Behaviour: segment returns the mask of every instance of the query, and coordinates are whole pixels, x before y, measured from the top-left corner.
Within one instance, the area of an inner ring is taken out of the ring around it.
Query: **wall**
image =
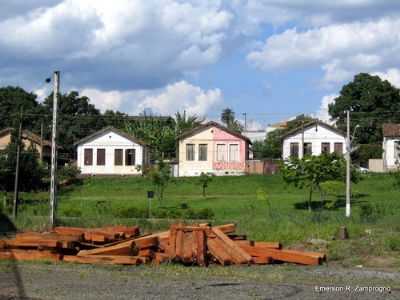
[[[11,135],[9,134],[5,134],[7,135],[0,136],[0,150],[4,150],[8,145],[11,141]]]
[[[384,168],[390,170],[388,169],[393,169],[397,167],[396,165],[395,148],[395,142],[400,141],[400,138],[396,139],[397,138],[384,138],[383,147],[384,152],[383,154],[384,164]]]
[[[40,156],[41,149],[40,144],[33,142],[29,139],[25,138],[26,136],[27,135],[22,135],[22,142],[24,146],[24,150],[28,150],[32,145],[37,152],[38,152],[38,156]],[[9,133],[0,137],[0,150],[4,150],[9,144],[11,141],[11,134]]]
[[[137,175],[143,172],[137,170],[137,166],[142,166],[143,162],[143,153],[144,147],[129,140],[113,132],[109,132],[95,139],[78,146],[77,149],[77,165],[81,170],[82,174],[115,175]],[[123,149],[123,164],[125,164],[125,149],[136,149],[135,166],[114,166],[114,149]],[[89,148],[93,149],[93,164],[90,166],[84,166],[84,149]],[[106,159],[105,166],[97,166],[97,149],[99,148],[106,149]]]
[[[178,169],[179,176],[199,176],[202,172],[207,173],[211,173],[215,175],[241,175],[245,174],[246,163],[245,165],[246,157],[246,142],[241,139],[226,132],[216,127],[211,127],[188,138],[179,141],[179,171]],[[239,162],[217,162],[216,159],[217,144],[222,143],[227,145],[227,151],[229,151],[229,144],[238,144],[240,153],[239,154]],[[208,153],[207,154],[207,161],[198,161],[198,144],[207,144]],[[186,161],[186,144],[195,144],[195,161]]]
[[[321,143],[330,142],[330,152],[333,153],[334,151],[334,143],[343,143],[343,153],[347,152],[346,151],[345,142],[345,138],[337,133],[323,126],[319,125],[317,127],[317,132],[315,126],[305,129],[304,134],[304,143],[312,143],[312,155],[321,155]],[[288,137],[284,140],[283,145],[283,159],[288,159],[290,156],[290,143],[299,143],[299,154],[302,158],[302,150],[301,148],[302,136],[301,132],[296,134]]]
[[[370,172],[375,172],[379,173],[384,172],[384,166],[383,159],[369,159],[368,164],[368,168]]]
[[[179,141],[179,167],[178,172],[179,176],[199,176],[202,172],[207,173],[212,173],[213,171],[212,161],[214,160],[215,151],[214,146],[212,128],[210,128],[205,130],[186,139]],[[198,161],[198,144],[207,144],[208,153],[207,154],[207,161]],[[194,144],[195,150],[194,161],[186,161],[186,144]]]

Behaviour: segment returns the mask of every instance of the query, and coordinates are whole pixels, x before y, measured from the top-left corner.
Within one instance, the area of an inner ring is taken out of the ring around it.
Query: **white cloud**
[[[330,94],[332,95],[327,95],[322,98],[321,103],[319,110],[314,116],[314,117],[319,119],[329,124],[332,124],[333,122],[329,114],[329,104],[335,103],[334,102],[335,98],[336,98],[339,96],[335,94]]]
[[[354,73],[370,71],[383,68],[388,64],[400,64],[396,54],[400,49],[400,33],[392,29],[400,27],[400,18],[385,18],[374,21],[329,25],[300,32],[295,28],[272,36],[267,39],[262,48],[249,53],[248,58],[249,62],[261,69],[266,70],[277,68],[283,68],[320,67],[325,73],[324,81],[328,83],[332,82],[337,83],[351,78]]]
[[[203,116],[207,114],[210,110],[212,108],[222,104],[223,100],[222,92],[218,89],[207,90],[205,91],[199,87],[191,85],[185,81],[182,81],[169,85],[157,94],[148,96],[140,101],[134,110],[137,114],[147,108],[151,108],[155,112],[161,114],[168,114],[172,115],[178,111],[186,110],[187,113],[191,115],[193,114]]]
[[[117,110],[126,112],[132,114],[139,114],[146,110],[150,109],[153,113],[163,115],[172,115],[179,111],[185,110],[190,115],[195,114],[199,116],[204,116],[213,109],[218,108],[223,102],[223,97],[222,92],[218,89],[204,90],[185,81],[180,81],[157,90],[134,90],[121,92],[116,90],[108,91],[103,91],[92,88],[82,89],[81,94],[89,97],[92,103],[103,111],[108,110]]]
[[[0,66],[13,67],[11,71],[28,77],[30,73],[33,81],[39,69],[46,70],[56,68],[66,72],[64,79],[71,86],[101,86],[106,89],[153,88],[160,87],[187,72],[195,71],[203,67],[214,63],[219,59],[233,16],[230,11],[217,2],[166,0],[117,0],[113,1],[99,0],[65,0],[53,6],[35,7],[16,16],[12,15],[0,20]],[[35,70],[35,72],[20,72],[27,67]]]
[[[400,69],[392,68],[384,72],[376,72],[372,75],[376,75],[380,77],[380,78],[384,80],[388,80],[391,84],[398,88],[400,88]]]

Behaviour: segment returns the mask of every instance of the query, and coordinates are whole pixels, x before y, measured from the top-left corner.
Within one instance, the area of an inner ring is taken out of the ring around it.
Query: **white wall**
[[[205,130],[186,139],[179,141],[179,166],[178,173],[180,177],[185,176],[199,176],[202,172],[207,173],[214,173],[212,162],[214,161],[213,155],[216,153],[214,148],[212,128],[208,128],[210,129]],[[186,161],[186,144],[194,144],[195,150],[195,159],[192,161]],[[199,161],[198,158],[199,153],[198,150],[199,144],[207,144],[207,161]]]
[[[97,175],[95,174],[110,175],[134,175],[141,174],[143,170],[137,171],[137,165],[142,167],[144,146],[137,144],[118,134],[113,132],[108,132],[101,136],[78,146],[77,149],[77,164],[80,169],[82,174],[90,174]],[[125,149],[136,149],[135,166],[125,166]],[[84,166],[84,149],[88,148],[93,149],[93,164],[90,166]],[[123,166],[114,166],[114,149],[123,149]],[[106,155],[106,161],[104,166],[97,166],[97,149],[105,149]]]
[[[317,131],[315,126],[305,129],[304,134],[304,143],[312,143],[312,155],[321,155],[321,143],[330,143],[330,152],[333,153],[334,151],[334,143],[343,143],[343,153],[347,152],[346,151],[345,142],[345,138],[337,133],[323,126],[317,125]],[[283,141],[283,159],[288,159],[290,156],[290,143],[299,143],[299,156],[302,157],[302,151],[301,147],[302,139],[302,133],[300,132],[296,134],[288,137]]]
[[[396,142],[400,141],[400,138],[384,138],[383,147],[384,152],[383,154],[384,164],[384,168],[387,169],[393,169],[397,167],[396,165],[395,148],[395,142]]]

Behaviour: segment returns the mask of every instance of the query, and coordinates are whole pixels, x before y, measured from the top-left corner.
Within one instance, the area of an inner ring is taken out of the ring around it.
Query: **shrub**
[[[400,238],[394,235],[387,238],[386,237],[385,243],[385,247],[387,250],[394,251],[400,251]]]
[[[120,207],[116,209],[115,209],[113,213],[115,217],[124,218],[143,218],[147,217],[147,211],[134,207]]]
[[[78,167],[71,165],[66,165],[57,170],[57,174],[59,181],[62,184],[66,184],[79,183],[80,181],[79,177],[80,173],[80,169]]]
[[[67,217],[81,217],[82,215],[82,211],[79,209],[75,207],[66,207],[61,213]]]

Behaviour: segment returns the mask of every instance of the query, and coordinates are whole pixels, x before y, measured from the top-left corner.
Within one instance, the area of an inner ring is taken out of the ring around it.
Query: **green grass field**
[[[319,193],[314,194],[315,208],[312,212],[308,211],[306,201],[309,191],[287,186],[279,175],[269,176],[215,177],[208,187],[206,197],[202,197],[202,190],[197,178],[175,179],[166,189],[164,202],[160,203],[155,199],[151,202],[153,215],[157,220],[146,220],[147,212],[147,191],[153,189],[150,180],[140,177],[98,177],[86,178],[81,185],[75,185],[60,190],[58,213],[58,218],[62,224],[71,225],[96,226],[104,224],[138,224],[149,231],[165,228],[171,223],[179,219],[210,217],[210,209],[213,214],[211,218],[214,223],[236,222],[240,231],[247,234],[249,238],[257,240],[281,241],[285,245],[295,247],[318,248],[307,244],[310,239],[321,239],[329,241],[328,250],[331,260],[338,260],[346,264],[367,264],[371,257],[389,257],[381,265],[400,265],[400,191],[395,189],[390,175],[366,175],[360,183],[353,186],[352,218],[347,219],[344,215],[344,197],[330,198],[333,202],[325,207],[319,207]],[[45,225],[47,218],[39,217],[48,215],[47,193],[23,194],[23,203],[19,220],[16,225],[21,228],[38,228]],[[331,241],[340,225],[346,225],[352,238],[348,241]],[[256,193],[259,188],[267,190],[270,209],[267,202],[257,199]]]

